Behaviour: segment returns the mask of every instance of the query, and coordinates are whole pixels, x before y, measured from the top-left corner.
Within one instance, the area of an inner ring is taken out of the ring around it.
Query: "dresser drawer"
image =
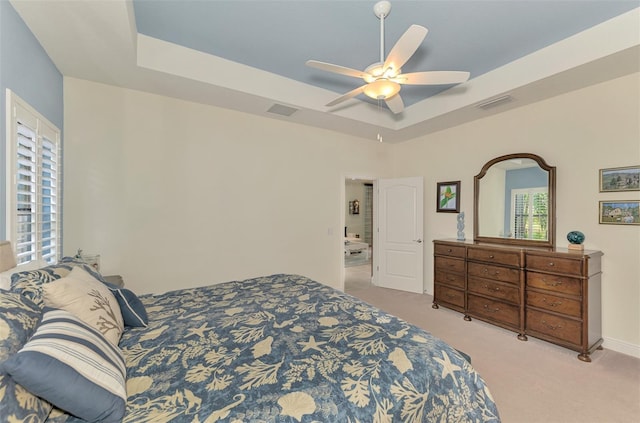
[[[480,316],[495,321],[504,323],[513,326],[519,326],[519,307],[502,302],[488,299],[469,294],[468,299],[468,305],[467,309],[469,315]]]
[[[517,267],[521,267],[521,254],[519,250],[509,251],[504,251],[492,249],[468,247],[467,252],[467,258],[470,260],[475,260],[484,262]]]
[[[435,282],[452,286],[457,287],[464,290],[465,284],[465,275],[461,273],[451,273],[443,271],[437,271],[435,274]]]
[[[528,291],[526,301],[528,306],[540,308],[580,318],[581,314],[581,302],[578,300],[570,299],[533,291]]]
[[[473,278],[469,278],[468,285],[468,291],[487,296],[490,296],[495,298],[509,301],[516,304],[520,304],[520,291],[517,287],[510,284],[506,284],[502,283],[489,281],[484,279]]]
[[[511,268],[478,263],[468,262],[468,275],[488,279],[511,283],[515,284],[519,284],[520,278],[520,270]]]
[[[527,272],[527,287],[532,287],[571,295],[580,296],[581,292],[582,280],[580,279],[548,274],[532,272]]]
[[[442,285],[436,284],[435,287],[435,301],[437,302],[448,303],[464,309],[464,291],[453,289]]]
[[[554,315],[535,310],[529,309],[526,315],[526,327],[527,331],[533,331],[574,344],[580,345],[582,341],[582,325],[581,321]]]
[[[434,248],[434,254],[438,255],[456,257],[464,259],[466,255],[466,248],[463,246],[455,246],[435,243]]]
[[[465,271],[465,264],[464,260],[457,259],[445,257],[435,257],[435,266],[436,272],[443,271],[447,272],[451,272],[464,273]]]
[[[583,270],[583,261],[574,259],[540,255],[527,254],[526,259],[526,268],[529,270],[558,273],[571,275],[582,276]]]

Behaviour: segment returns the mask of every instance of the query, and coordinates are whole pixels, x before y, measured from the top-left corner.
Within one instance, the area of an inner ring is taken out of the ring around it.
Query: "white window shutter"
[[[11,114],[11,139],[7,141],[9,145],[8,158],[11,162],[8,167],[10,174],[8,179],[15,182],[7,191],[7,224],[9,237],[15,245],[17,262],[22,263],[38,259],[54,262],[59,258],[61,251],[61,234],[60,229],[61,219],[59,207],[61,195],[60,177],[61,173],[60,158],[60,131],[21,99],[9,91],[7,96],[8,102],[7,112]]]

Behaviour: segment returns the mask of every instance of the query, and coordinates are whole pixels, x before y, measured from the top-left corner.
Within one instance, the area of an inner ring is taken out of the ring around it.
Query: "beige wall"
[[[425,179],[425,240],[456,237],[456,218],[454,214],[436,213],[434,203],[436,182],[461,180],[461,209],[466,215],[466,238],[473,239],[473,177],[489,159],[509,153],[530,152],[542,156],[549,164],[557,167],[557,212],[556,227],[557,245],[566,244],[566,234],[572,230],[579,230],[586,234],[585,248],[603,250],[603,327],[605,346],[640,356],[640,226],[602,225],[598,223],[599,201],[640,199],[640,192],[600,193],[598,187],[600,168],[640,165],[640,74],[634,74],[450,129],[397,145],[394,151],[395,176],[423,175]],[[425,287],[430,294],[433,289],[433,247],[429,241],[425,250]]]
[[[78,248],[101,254],[103,274],[118,273],[125,277],[127,285],[137,292],[158,292],[274,273],[299,273],[338,288],[342,285],[344,177],[353,174],[386,176],[391,146],[335,133],[217,108],[65,77],[64,252],[71,255]]]
[[[425,176],[425,290],[433,292],[432,239],[456,237],[456,214],[435,213],[435,182],[461,180],[461,210],[467,214],[465,236],[472,239],[473,177],[487,160],[506,153],[529,152],[538,154],[557,167],[557,241],[562,246],[566,232],[579,229],[586,234],[586,247],[603,250],[603,318],[605,346],[640,357],[640,226],[598,225],[598,200],[640,199],[640,192],[598,193],[598,169],[640,164],[639,75],[635,74],[396,145],[389,145],[289,123],[65,77],[64,253],[71,254],[78,248],[102,254],[102,273],[122,273],[129,287],[138,292],[158,292],[274,273],[300,273],[335,287],[341,287],[345,176],[390,177]]]

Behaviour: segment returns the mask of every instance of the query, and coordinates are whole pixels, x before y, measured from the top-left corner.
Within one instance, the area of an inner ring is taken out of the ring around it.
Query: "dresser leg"
[[[470,316],[466,315],[464,317],[465,322],[466,321],[472,321],[472,318]]]
[[[439,305],[438,304],[434,302],[432,305],[432,308],[435,309],[439,309]]]
[[[584,362],[590,362],[592,361],[589,354],[579,354],[578,357],[578,359]]]
[[[524,334],[518,334],[517,338],[521,341],[528,341],[528,337]]]

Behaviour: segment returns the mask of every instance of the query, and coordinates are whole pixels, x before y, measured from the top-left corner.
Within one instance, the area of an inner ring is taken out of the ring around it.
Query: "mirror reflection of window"
[[[529,160],[524,160],[518,165],[521,167],[506,170],[504,187],[505,203],[509,206],[504,208],[504,236],[510,238],[529,240],[548,240],[547,221],[543,223],[542,218],[547,219],[548,207],[548,174],[534,162]]]
[[[511,201],[510,230],[509,237],[513,236],[517,239],[544,240],[548,239],[548,194],[546,186],[537,188],[523,189],[515,189],[511,191]]]

